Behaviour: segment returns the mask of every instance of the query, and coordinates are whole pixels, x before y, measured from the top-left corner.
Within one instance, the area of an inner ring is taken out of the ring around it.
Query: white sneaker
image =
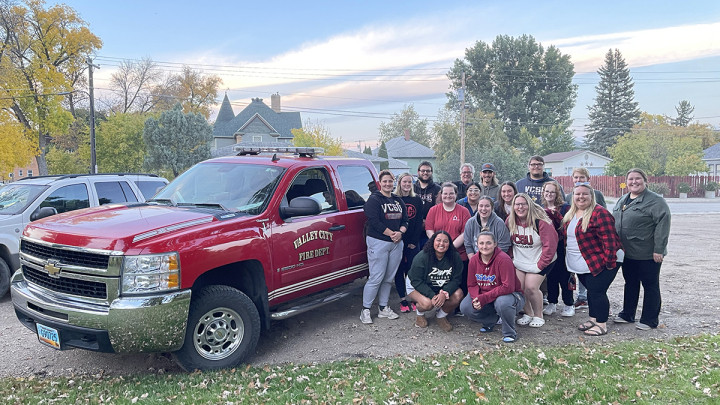
[[[378,317],[381,318],[395,319],[399,318],[399,315],[392,310],[389,306],[386,306],[386,307],[379,310]]]
[[[571,306],[565,305],[563,311],[561,312],[561,316],[566,317],[571,317],[575,315],[575,310],[574,305],[569,305]]]
[[[542,311],[544,315],[551,315],[555,313],[557,308],[557,304],[553,303],[549,303]]]
[[[370,314],[370,310],[368,309],[363,309],[361,312],[360,319],[363,324],[372,324],[373,322]]]

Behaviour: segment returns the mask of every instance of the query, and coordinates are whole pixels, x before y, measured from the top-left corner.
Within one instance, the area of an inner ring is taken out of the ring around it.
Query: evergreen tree
[[[368,155],[372,155],[372,151],[370,147],[368,146],[367,145],[363,151],[363,153]]]
[[[687,127],[694,118],[692,115],[695,107],[690,104],[687,100],[683,100],[675,107],[677,114],[677,118],[672,120],[672,124],[678,126]]]
[[[385,146],[385,142],[382,142],[380,147],[378,151],[378,156],[387,159],[389,158],[386,145]],[[389,169],[389,161],[385,161],[381,162],[380,167],[381,170],[385,170]]]
[[[639,121],[640,113],[638,102],[634,101],[634,85],[627,65],[619,50],[610,49],[605,57],[605,63],[598,71],[600,82],[596,87],[597,95],[594,106],[589,106],[589,114],[590,124],[586,126],[587,131],[586,144],[591,151],[607,156],[607,149],[615,144],[618,137],[627,132]]]
[[[144,165],[151,170],[171,170],[175,177],[194,164],[211,157],[209,145],[212,139],[212,128],[202,115],[198,113],[183,113],[183,106],[178,102],[171,110],[162,113],[159,119],[151,118],[147,119],[144,125],[143,139],[147,148]]]

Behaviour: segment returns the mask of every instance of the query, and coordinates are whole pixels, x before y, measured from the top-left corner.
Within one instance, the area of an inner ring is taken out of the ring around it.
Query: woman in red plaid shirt
[[[617,274],[618,266],[616,262],[618,250],[622,248],[619,237],[616,231],[614,218],[610,212],[600,205],[596,204],[594,191],[588,182],[575,183],[571,208],[563,218],[562,230],[566,245],[566,264],[569,271],[577,274],[579,279],[587,288],[590,320],[578,326],[579,330],[590,336],[599,336],[607,334],[607,328],[606,324],[609,314],[609,300],[607,296],[607,291]]]

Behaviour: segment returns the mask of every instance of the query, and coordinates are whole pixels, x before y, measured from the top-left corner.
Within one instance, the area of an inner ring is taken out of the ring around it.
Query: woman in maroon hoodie
[[[503,342],[508,343],[516,342],[517,336],[515,321],[515,317],[525,305],[521,284],[515,272],[515,267],[511,258],[497,247],[497,242],[493,233],[485,230],[479,234],[477,242],[479,254],[474,255],[470,261],[468,273],[468,294],[463,300],[460,305],[462,313],[473,321],[482,323],[481,332],[490,332],[497,322],[498,318],[502,319]]]

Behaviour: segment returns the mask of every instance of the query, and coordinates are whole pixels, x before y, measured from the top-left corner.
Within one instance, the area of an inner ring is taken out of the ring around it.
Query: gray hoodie
[[[498,246],[502,251],[507,253],[511,247],[511,242],[510,233],[504,222],[494,213],[493,211],[488,219],[487,226],[490,232],[494,234],[498,244]],[[477,239],[481,231],[480,219],[479,214],[476,214],[467,221],[464,233],[464,245],[468,254],[478,254]]]

